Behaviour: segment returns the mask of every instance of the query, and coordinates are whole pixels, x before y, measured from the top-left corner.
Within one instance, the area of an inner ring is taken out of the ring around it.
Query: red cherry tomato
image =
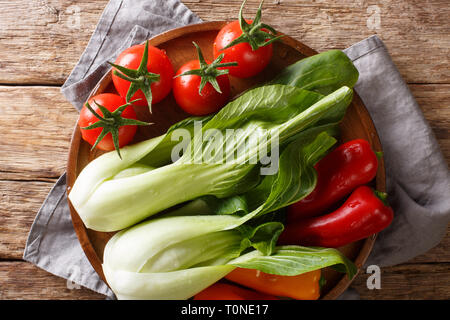
[[[216,78],[222,93],[217,92],[209,81],[202,90],[200,96],[199,91],[201,77],[197,75],[185,75],[175,78],[173,81],[173,92],[176,102],[183,110],[192,115],[200,116],[209,114],[217,111],[226,104],[230,96],[230,84],[228,75],[221,75]],[[187,71],[199,69],[200,68],[200,64],[198,60],[192,60],[183,65],[176,73],[177,76]],[[209,64],[211,62],[205,61]]]
[[[173,67],[171,62],[165,51],[149,45],[148,48],[148,55],[147,70],[152,73],[159,74],[161,80],[151,83],[152,100],[152,104],[159,102],[169,94],[172,84],[172,79],[174,75]],[[145,45],[135,45],[123,51],[118,57],[115,62],[115,64],[131,69],[137,70],[141,62],[143,56]],[[120,96],[125,98],[131,83],[128,81],[121,78],[113,73],[112,78],[114,85]],[[134,104],[140,106],[144,106],[148,105],[145,97],[142,91],[138,90],[130,100],[143,99],[133,103]],[[117,70],[114,67],[113,70]]]
[[[88,100],[88,102],[92,109],[101,116],[104,115],[97,105],[98,103],[107,109],[112,112],[126,103],[125,99],[116,94],[108,93],[104,93],[95,96]],[[118,129],[119,143],[119,147],[122,147],[128,144],[133,138],[137,129],[136,125],[125,125],[127,126],[122,126]],[[78,123],[81,128],[89,126],[95,123],[99,120],[86,106],[83,106],[82,110],[81,110]],[[88,129],[90,130],[81,129],[82,138],[90,144],[94,145],[103,128]],[[115,150],[111,133],[109,133],[97,144],[97,148],[107,151]],[[136,114],[132,106],[128,106],[122,113],[122,118],[136,119]]]
[[[247,42],[240,43],[224,50],[221,50],[241,35],[242,31],[240,26],[239,21],[233,21],[222,28],[216,37],[213,46],[214,59],[216,58],[222,53],[226,54],[221,62],[238,62],[237,66],[228,67],[230,75],[242,78],[246,78],[251,77],[259,73],[267,66],[271,59],[272,55],[272,44],[261,47],[254,51]],[[246,20],[249,24],[253,21]]]

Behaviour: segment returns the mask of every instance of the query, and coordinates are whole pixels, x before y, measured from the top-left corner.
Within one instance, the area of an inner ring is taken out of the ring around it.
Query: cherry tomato
[[[199,95],[199,89],[201,81],[201,77],[197,75],[185,75],[175,78],[173,82],[173,92],[176,102],[183,110],[192,115],[200,116],[209,114],[217,111],[226,104],[230,96],[230,84],[228,75],[224,74],[217,77],[216,79],[222,93],[216,91],[214,87],[208,81]],[[198,60],[192,60],[183,65],[176,73],[177,76],[187,71],[196,70],[200,68],[200,64]],[[208,60],[207,64],[211,64]]]
[[[222,51],[224,47],[243,34],[240,26],[239,21],[233,21],[222,28],[216,37],[213,46],[214,59],[216,58],[222,53],[226,54],[221,62],[230,62],[234,61],[239,64],[236,66],[229,67],[229,74],[241,78],[246,78],[251,77],[259,73],[267,66],[271,59],[273,49],[271,44],[261,47],[254,51],[251,47],[249,43],[245,42],[237,44]],[[247,23],[253,23],[250,19]]]
[[[161,75],[159,81],[151,83],[152,100],[152,104],[159,102],[169,94],[172,84],[172,79],[174,75],[173,67],[171,62],[165,51],[149,45],[148,48],[148,53],[147,70],[149,72]],[[145,45],[135,45],[123,51],[118,57],[115,62],[115,64],[125,67],[125,68],[137,70],[141,62],[143,56]],[[131,82],[121,78],[113,73],[112,78],[114,85],[120,96],[125,98],[129,89]],[[135,105],[142,106],[148,105],[147,101],[142,90],[139,89],[132,97],[130,100],[143,99],[134,103]],[[114,67],[113,70],[117,70]]]
[[[108,93],[104,93],[95,96],[88,100],[88,102],[92,109],[101,116],[104,116],[97,104],[104,106],[107,109],[112,112],[126,103],[125,99],[116,94]],[[137,129],[136,125],[125,125],[118,128],[119,147],[122,147],[128,144],[133,138]],[[81,128],[89,126],[99,121],[99,119],[84,105],[80,113],[78,123]],[[102,131],[102,128],[96,128],[92,129],[81,129],[82,138],[90,144],[94,145],[98,137]],[[97,148],[107,151],[110,151],[115,149],[111,133],[109,133],[97,144]],[[136,114],[132,106],[126,107],[122,113],[122,118],[136,119]]]

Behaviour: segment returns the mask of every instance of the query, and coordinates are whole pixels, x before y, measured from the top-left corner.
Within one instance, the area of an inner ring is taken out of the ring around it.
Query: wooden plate
[[[206,59],[212,60],[212,45],[217,32],[227,22],[222,21],[202,23],[172,30],[150,39],[150,44],[165,50],[172,61],[175,71],[184,63],[197,57],[192,41],[194,41],[201,47]],[[260,74],[254,77],[247,79],[230,78],[232,94],[234,96],[251,87],[271,79],[283,68],[307,56],[315,55],[317,52],[289,36],[284,36],[282,42],[274,43],[274,53],[271,61],[267,68]],[[171,125],[189,116],[176,105],[172,94],[159,103],[154,105],[152,115],[145,107],[135,108],[139,119],[156,123],[148,127],[139,127],[134,142],[139,141],[163,134]],[[341,142],[357,138],[362,138],[368,140],[375,151],[381,151],[381,145],[373,123],[359,96],[355,93],[354,98],[341,125]],[[104,246],[109,239],[114,233],[99,232],[86,228],[76,211],[69,201],[69,205],[73,223],[75,230],[85,254],[100,277],[105,280],[101,266]],[[79,128],[77,125],[73,133],[69,154],[67,173],[67,193],[69,193],[78,175],[87,164],[103,152],[96,150],[90,152],[90,145],[82,140]],[[327,282],[323,290],[321,299],[335,299],[348,287],[351,281],[344,275],[328,268],[323,272]],[[359,269],[365,262],[373,246],[376,235],[339,249],[354,261]],[[115,92],[110,71],[101,80],[91,94],[91,96],[105,92]],[[381,159],[377,176],[373,184],[379,191],[385,191],[385,177],[384,164]]]

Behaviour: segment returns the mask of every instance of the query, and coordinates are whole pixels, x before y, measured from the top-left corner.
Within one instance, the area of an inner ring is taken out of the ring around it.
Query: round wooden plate
[[[151,39],[149,44],[165,50],[172,61],[175,71],[184,63],[197,57],[195,48],[192,43],[193,40],[201,47],[206,59],[212,60],[212,45],[217,32],[227,22],[220,21],[191,25],[166,32]],[[307,56],[315,55],[316,51],[288,36],[284,36],[280,42],[274,43],[274,52],[271,62],[261,74],[248,79],[241,79],[230,77],[233,97],[247,89],[270,80],[283,68]],[[154,105],[152,115],[145,107],[135,108],[139,119],[155,123],[147,127],[139,127],[133,143],[163,134],[171,125],[189,116],[180,109],[176,104],[171,93],[169,96],[159,103]],[[375,151],[381,151],[381,145],[373,123],[359,96],[355,93],[354,98],[341,125],[341,142],[357,138],[362,138],[368,140]],[[76,211],[69,201],[69,205],[73,223],[75,230],[85,254],[96,271],[106,283],[101,266],[104,246],[114,233],[99,232],[86,228]],[[75,126],[70,147],[67,172],[67,193],[69,193],[79,173],[92,160],[103,153],[98,150],[90,151],[90,145],[81,139],[79,127]],[[322,293],[321,299],[335,299],[348,287],[351,281],[347,276],[326,268],[323,274],[327,281]],[[376,235],[338,249],[355,262],[359,270],[364,263],[373,247]],[[92,92],[91,96],[105,92],[115,92],[110,71],[101,80]],[[376,179],[373,184],[379,191],[385,191],[385,174],[383,161],[381,159]]]

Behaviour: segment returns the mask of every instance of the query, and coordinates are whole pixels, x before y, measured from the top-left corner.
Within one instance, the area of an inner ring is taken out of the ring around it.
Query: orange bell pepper
[[[295,276],[284,276],[268,274],[257,270],[251,269],[236,268],[235,270],[228,274],[225,278],[228,280],[264,293],[282,297],[288,297],[299,300],[317,300],[320,295],[320,287],[319,282],[321,275],[321,269]]]
[[[277,297],[247,289],[241,288],[237,286],[229,284],[223,283],[216,283],[205,289],[196,295],[195,294],[194,300],[279,300]]]

